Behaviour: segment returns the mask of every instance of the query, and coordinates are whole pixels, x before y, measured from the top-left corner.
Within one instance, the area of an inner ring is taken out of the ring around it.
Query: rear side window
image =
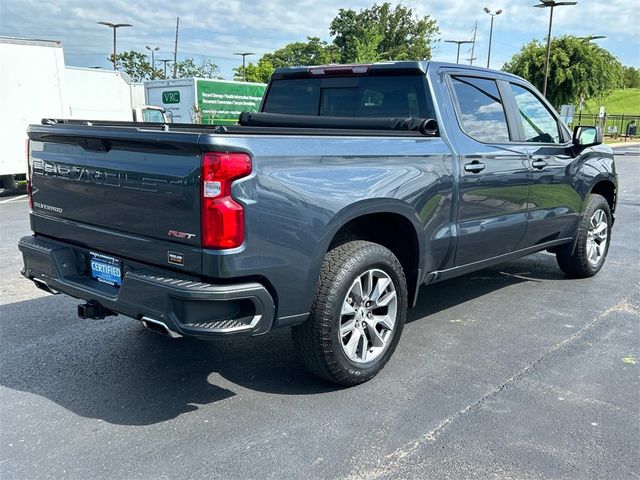
[[[424,76],[395,76],[377,77],[370,77],[285,79],[272,81],[265,101],[264,112],[271,113],[319,116],[358,117],[401,117],[434,118],[432,102],[427,97],[425,81]]]
[[[456,98],[458,109],[459,121],[464,131],[473,138],[483,143],[502,143],[510,141],[509,133],[504,106],[495,80],[472,77],[455,76],[451,79]]]
[[[558,122],[538,97],[528,90],[518,85],[510,84],[520,115],[521,122],[524,129],[526,141],[536,143],[560,143],[561,139]]]

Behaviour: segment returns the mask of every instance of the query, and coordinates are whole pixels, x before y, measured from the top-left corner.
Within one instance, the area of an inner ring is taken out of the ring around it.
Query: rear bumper
[[[35,236],[28,236],[20,239],[19,248],[23,255],[24,267],[22,274],[43,289],[43,282],[48,289],[91,302],[97,302],[105,308],[140,320],[144,318],[164,323],[171,330],[180,334],[204,338],[232,334],[246,333],[256,335],[265,333],[271,329],[274,322],[275,308],[272,296],[262,284],[255,282],[218,285],[202,282],[198,279],[169,271],[130,262],[124,262],[122,284],[119,288],[101,283],[87,275],[89,251],[72,245]]]

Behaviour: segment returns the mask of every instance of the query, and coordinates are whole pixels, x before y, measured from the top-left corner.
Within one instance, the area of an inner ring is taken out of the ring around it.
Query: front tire
[[[335,247],[328,252],[323,263],[310,316],[304,324],[294,327],[292,331],[294,343],[307,369],[314,374],[329,381],[343,385],[356,385],[370,380],[384,367],[393,353],[401,335],[407,312],[407,290],[405,277],[401,264],[392,252],[379,244],[363,241],[352,241]]]
[[[556,256],[557,262],[562,271],[570,277],[579,278],[587,278],[596,275],[601,269],[605,262],[610,243],[612,222],[612,216],[609,204],[605,198],[596,194],[591,194],[583,217],[578,228],[576,243],[572,252],[571,245],[564,247],[557,251]]]

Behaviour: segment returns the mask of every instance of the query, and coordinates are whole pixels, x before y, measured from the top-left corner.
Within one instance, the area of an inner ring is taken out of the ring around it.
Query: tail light
[[[33,209],[33,196],[32,179],[31,164],[31,160],[29,154],[29,140],[28,137],[25,141],[25,153],[27,164],[26,176],[27,182],[26,189],[27,187],[28,201],[30,211],[34,210]]]
[[[202,155],[201,239],[203,248],[227,249],[240,246],[244,240],[244,208],[231,197],[231,186],[233,181],[251,174],[252,168],[252,163],[249,155],[242,153],[209,152]]]

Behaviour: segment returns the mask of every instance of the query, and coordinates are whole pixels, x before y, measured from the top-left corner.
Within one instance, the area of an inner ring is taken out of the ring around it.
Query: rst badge
[[[167,235],[170,237],[178,238],[183,239],[188,239],[188,240],[192,239],[197,235],[190,233],[182,232],[174,230],[169,230]]]

